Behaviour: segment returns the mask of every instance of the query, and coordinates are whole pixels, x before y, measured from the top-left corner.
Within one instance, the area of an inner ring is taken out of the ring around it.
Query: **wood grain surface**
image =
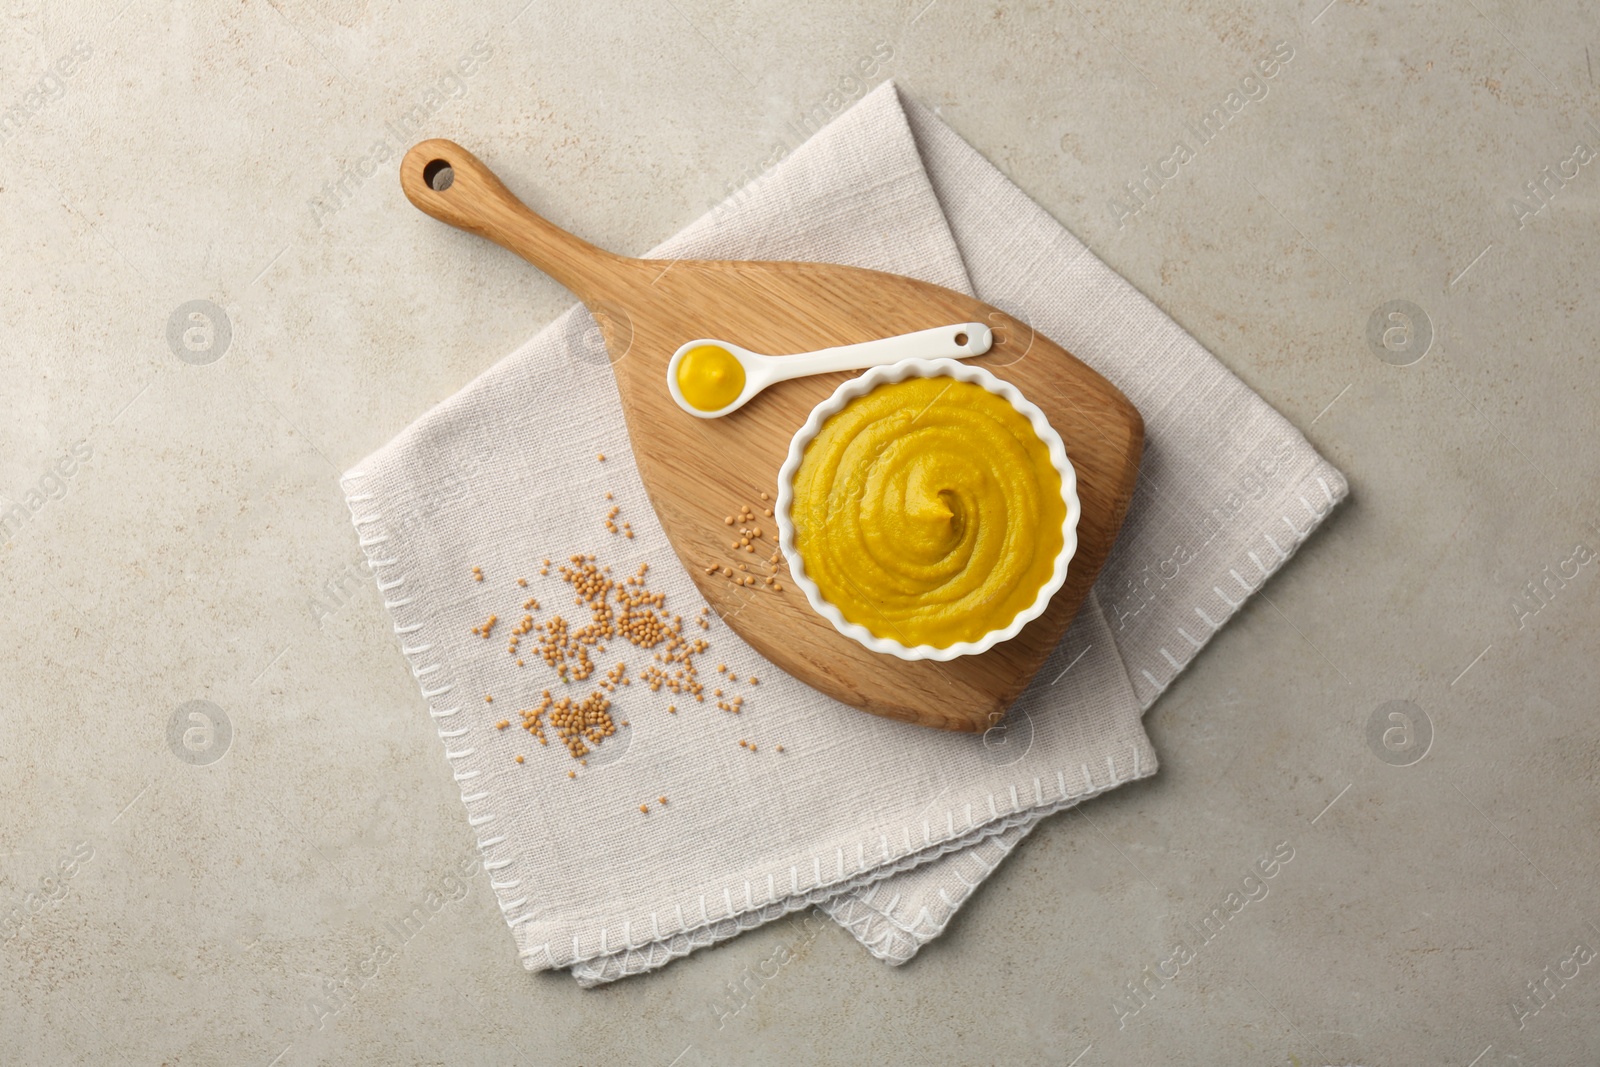
[[[453,141],[431,140],[414,145],[401,162],[401,182],[409,200],[428,215],[488,239],[514,252],[570,289],[594,314],[606,339],[639,471],[666,534],[708,602],[743,639],[792,676],[840,701],[871,713],[938,728],[979,732],[997,723],[1049,655],[1074,617],[1110,551],[1131,499],[1143,444],[1143,419],[1112,384],[1026,324],[965,294],[893,274],[817,263],[636,259],[605,252],[539,217],[512,195],[487,167]],[[864,649],[815,612],[783,568],[781,593],[762,583],[750,588],[705,571],[714,560],[729,566],[765,559],[776,550],[776,523],[763,517],[768,546],[755,555],[732,550],[725,518],[746,503],[761,516],[794,432],[849,373],[821,375],[777,384],[728,417],[708,420],[692,417],[675,406],[666,388],[665,368],[675,350],[688,339],[714,336],[771,355],[792,354],[965,321],[987,321],[996,332],[992,351],[972,361],[1013,384],[1042,410],[1062,438],[1076,471],[1082,509],[1077,548],[1064,583],[1043,615],[988,652],[947,662],[907,661]]]

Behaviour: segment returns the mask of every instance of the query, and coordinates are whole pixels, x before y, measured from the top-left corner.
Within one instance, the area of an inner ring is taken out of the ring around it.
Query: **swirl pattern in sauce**
[[[828,418],[805,449],[793,480],[792,517],[796,546],[808,576],[844,617],[876,635],[909,646],[949,647],[1009,626],[1018,613],[1031,606],[1051,576],[1063,544],[1061,478],[1032,424],[1005,399],[977,385],[944,376],[882,384]]]

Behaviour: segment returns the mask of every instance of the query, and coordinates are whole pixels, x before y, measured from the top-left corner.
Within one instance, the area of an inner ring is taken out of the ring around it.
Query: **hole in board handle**
[[[453,183],[454,175],[452,166],[448,161],[441,159],[436,159],[431,161],[424,166],[423,173],[425,184],[435,191],[442,192],[448,189]]]
[[[954,340],[955,344],[959,346],[965,346],[968,341],[968,335],[964,332],[960,332],[955,335]]]

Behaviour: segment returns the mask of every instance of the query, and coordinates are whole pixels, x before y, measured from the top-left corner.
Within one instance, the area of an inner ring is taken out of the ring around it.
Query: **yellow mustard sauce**
[[[678,387],[685,400],[697,410],[709,412],[720,410],[735,401],[744,389],[746,378],[743,366],[733,354],[716,345],[699,345],[687,351],[679,362],[676,374]]]
[[[1060,475],[1031,423],[1005,399],[979,386],[945,376],[882,384],[829,417],[806,448],[794,479],[791,512],[797,548],[809,578],[848,621],[860,624],[876,636],[911,646],[949,647],[1009,626],[1052,576],[1063,542],[1064,507]]]

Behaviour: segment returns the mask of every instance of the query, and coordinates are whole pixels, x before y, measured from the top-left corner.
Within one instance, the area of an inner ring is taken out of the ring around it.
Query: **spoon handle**
[[[992,330],[984,323],[966,322],[792,356],[766,357],[771,382],[824,373],[865,369],[909,359],[963,358],[985,354],[992,345]]]

